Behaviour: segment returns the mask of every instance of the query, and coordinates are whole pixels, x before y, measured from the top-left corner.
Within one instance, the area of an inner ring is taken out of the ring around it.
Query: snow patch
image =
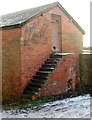
[[[20,110],[19,109],[13,110],[3,110],[2,113],[2,118],[90,118],[90,100],[92,97],[91,98],[89,94],[86,95],[82,96],[81,96],[70,98],[65,99],[56,101],[55,102],[51,102],[47,103],[37,106],[30,108],[28,108]]]

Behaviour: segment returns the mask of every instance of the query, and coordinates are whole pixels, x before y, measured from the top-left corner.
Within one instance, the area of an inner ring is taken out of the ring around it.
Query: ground
[[[24,109],[17,109],[13,110],[15,109],[9,110],[2,110],[2,118],[90,118],[91,108],[90,110],[90,105],[92,98],[89,94],[84,94],[86,95],[81,95],[76,97],[63,99],[64,100],[60,100],[53,102],[46,103],[38,106]]]

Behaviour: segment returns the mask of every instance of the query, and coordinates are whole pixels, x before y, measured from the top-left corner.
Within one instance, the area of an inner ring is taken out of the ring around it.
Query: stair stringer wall
[[[75,86],[76,72],[75,65],[76,67],[76,57],[73,55],[70,55],[66,56],[62,57],[62,58],[57,65],[55,69],[52,73],[48,75],[48,79],[44,85],[43,86],[41,90],[37,95],[36,97],[40,97],[53,95],[60,94],[66,92],[67,92],[67,83],[71,78],[72,80],[72,90],[75,90]]]

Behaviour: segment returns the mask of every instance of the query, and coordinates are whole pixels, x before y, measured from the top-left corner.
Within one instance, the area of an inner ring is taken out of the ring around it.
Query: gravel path
[[[20,109],[12,110],[2,110],[2,118],[90,118],[90,100],[91,98],[89,94],[87,94],[87,95],[75,97],[73,98],[69,98],[62,100],[57,101],[48,103],[38,106],[32,108],[28,108],[19,110]]]

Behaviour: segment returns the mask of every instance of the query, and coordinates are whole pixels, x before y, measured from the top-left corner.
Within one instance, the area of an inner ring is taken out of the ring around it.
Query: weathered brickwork
[[[61,36],[62,44],[61,42],[62,47],[61,45],[62,51],[63,52],[72,52],[77,54],[75,54],[76,58],[76,63],[77,77],[78,78],[79,78],[79,54],[81,53],[83,46],[83,35],[81,31],[75,26],[73,22],[70,22],[70,20],[67,16],[62,10],[61,12],[61,9],[57,7],[54,8],[50,11],[52,12],[59,13],[63,15],[61,18],[61,34],[62,32]],[[76,81],[76,84],[79,83],[80,80],[78,79]]]
[[[2,33],[2,85],[3,99],[8,97],[17,96],[15,97],[19,96],[20,93],[19,92],[21,88],[20,72],[20,41],[21,33],[21,29],[12,29],[8,30],[3,30]]]
[[[25,88],[27,84],[36,72],[37,71],[39,70],[39,67],[41,67],[42,63],[48,58],[51,52],[51,33],[50,20],[48,19],[50,15],[50,14],[45,13],[44,16],[40,16],[35,19],[32,20],[28,23],[22,28],[22,35],[23,39],[21,41],[21,75],[22,87]]]
[[[62,52],[72,52],[76,53],[75,57],[65,57],[58,65],[55,71],[52,72],[54,73],[50,75],[49,78],[48,82],[46,86],[41,89],[44,90],[38,94],[42,96],[46,95],[55,94],[61,93],[66,91],[67,81],[70,77],[70,68],[75,66],[76,67],[78,63],[79,57],[80,52],[81,54],[82,46],[82,36],[83,36],[81,32],[69,19],[65,14],[59,7],[54,7],[54,8],[39,16],[27,22],[24,26],[20,28],[16,28],[12,29],[2,30],[2,55],[3,53],[2,60],[2,69],[3,67],[2,73],[3,71],[2,77],[3,89],[2,87],[3,94],[3,98],[7,98],[9,96],[17,98],[18,97],[23,93],[24,89],[28,83],[31,79],[36,73],[44,62],[49,56],[51,53],[51,33],[52,29],[51,22],[51,12],[63,14],[63,16],[61,16],[61,33],[62,31],[61,38],[61,44]],[[77,84],[78,80],[79,79],[76,80],[75,76],[73,76],[73,90],[76,82]],[[74,71],[73,69],[72,74],[78,75],[77,76],[78,79],[79,77],[79,73]],[[78,68],[76,68],[77,70],[78,72]],[[44,92],[45,89],[45,94]]]
[[[80,53],[82,49],[83,45],[83,35],[81,31],[77,28],[75,24],[71,21],[70,20],[64,12],[62,11],[61,10],[59,7],[55,7],[48,12],[50,12],[62,14],[61,19],[61,30],[62,36],[61,34],[62,44],[61,42],[62,46],[61,49],[62,47],[62,52],[74,52],[78,53],[79,52]]]
[[[42,88],[42,89],[37,96],[38,97],[46,96],[51,95],[55,95],[69,91],[68,90],[68,82],[71,78],[72,82],[71,81],[72,85],[72,90],[75,90],[75,86],[76,72],[75,63],[76,65],[76,57],[73,55],[69,55],[62,58],[62,59],[59,63],[56,68],[52,73],[52,74],[49,75],[48,79]]]
[[[49,12],[53,12],[63,14],[63,16],[61,18],[61,28],[62,34],[61,38],[63,43],[62,48],[62,52],[74,52],[79,54],[80,52],[80,44],[82,49],[82,34],[76,26],[71,22],[69,22],[69,18],[62,12],[60,8],[56,7],[52,9],[44,14],[44,16],[40,16],[30,21],[22,28],[22,34],[23,40],[21,40],[21,53],[22,51],[21,58],[21,64],[22,68],[21,79],[23,84],[22,84],[24,88],[30,79],[39,69],[44,61],[45,60],[48,58],[51,52],[51,16]]]

